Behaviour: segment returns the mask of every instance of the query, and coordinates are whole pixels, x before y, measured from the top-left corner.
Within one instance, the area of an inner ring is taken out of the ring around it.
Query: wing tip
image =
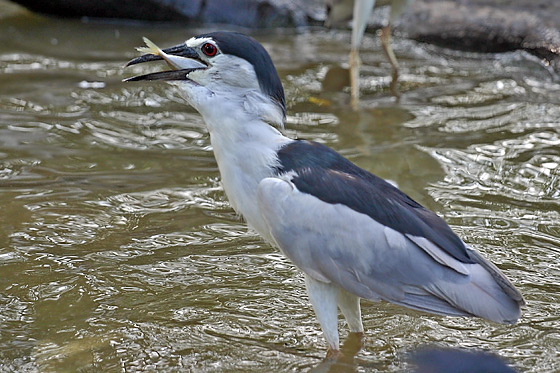
[[[475,262],[483,267],[491,276],[498,285],[504,292],[506,294],[522,308],[526,306],[526,302],[522,294],[515,286],[501,271],[498,267],[488,260],[483,257],[480,253],[475,250],[471,248],[467,248],[469,255]]]

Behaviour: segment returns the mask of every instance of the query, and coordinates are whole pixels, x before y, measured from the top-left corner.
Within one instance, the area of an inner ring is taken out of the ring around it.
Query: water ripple
[[[150,370],[175,371],[308,371],[321,363],[326,345],[305,293],[302,275],[286,258],[265,243],[231,210],[221,186],[204,122],[167,84],[123,84],[120,79],[161,68],[156,64],[123,69],[122,63],[135,55],[131,47],[145,34],[167,46],[186,40],[184,27],[130,26],[69,21],[23,15],[2,18],[0,10],[0,72],[3,76],[0,99],[0,264],[3,275],[0,284],[0,371],[139,371]],[[426,344],[494,350],[525,371],[558,370],[560,267],[559,146],[560,84],[542,64],[522,52],[487,55],[452,51],[397,38],[393,46],[401,64],[402,101],[397,105],[389,94],[390,66],[381,52],[377,35],[365,35],[362,78],[363,110],[351,111],[345,84],[349,32],[320,30],[289,35],[260,35],[279,69],[288,96],[287,135],[315,140],[332,146],[362,166],[396,182],[402,189],[446,218],[460,236],[503,269],[524,294],[528,304],[517,326],[494,325],[481,320],[431,316],[383,303],[363,302],[366,343],[356,358],[356,371],[404,371],[403,353]],[[342,337],[348,333],[341,320]]]

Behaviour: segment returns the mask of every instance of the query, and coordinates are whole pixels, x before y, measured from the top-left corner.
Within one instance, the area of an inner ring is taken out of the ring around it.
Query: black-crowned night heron
[[[397,88],[398,74],[398,63],[390,44],[391,32],[391,26],[402,13],[414,0],[326,0],[327,12],[327,17],[325,21],[327,27],[345,22],[352,19],[351,51],[349,56],[352,105],[356,109],[359,99],[359,78],[361,61],[359,57],[359,51],[368,20],[375,6],[390,6],[389,18],[386,26],[382,27],[380,38],[383,49],[392,67],[392,80],[390,86],[392,92],[398,99],[399,95]]]
[[[491,263],[465,244],[440,217],[420,205],[389,183],[358,167],[331,149],[317,142],[286,138],[274,126],[283,127],[286,111],[283,87],[268,53],[256,40],[238,33],[215,32],[194,37],[177,46],[162,50],[149,41],[148,53],[130,61],[128,65],[164,59],[173,70],[132,77],[127,81],[166,80],[176,84],[188,103],[201,114],[207,126],[225,192],[233,208],[268,242],[277,247],[304,273],[308,294],[331,351],[339,351],[337,304],[347,321],[351,332],[362,333],[360,297],[375,301],[384,300],[417,310],[443,315],[480,317],[500,323],[515,323],[525,300],[512,283]]]

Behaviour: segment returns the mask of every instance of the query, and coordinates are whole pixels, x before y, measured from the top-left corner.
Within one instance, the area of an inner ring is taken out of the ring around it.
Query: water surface
[[[274,249],[265,244],[238,219],[226,201],[203,121],[170,87],[163,83],[123,84],[122,78],[158,69],[158,65],[123,68],[145,35],[162,46],[170,46],[208,29],[188,29],[175,25],[130,25],[41,18],[2,2],[0,6],[0,361],[1,371],[218,371],[275,371],[308,370],[320,364],[326,347],[304,290],[302,275]],[[560,212],[560,86],[558,78],[535,58],[520,52],[490,55],[451,51],[395,37],[394,49],[402,65],[401,101],[397,104],[388,91],[390,69],[375,35],[366,36],[363,52],[362,109],[353,113],[348,104],[348,90],[341,89],[332,72],[345,66],[350,32],[317,30],[255,34],[270,52],[285,85],[288,107],[287,135],[319,141],[331,146],[362,167],[398,184],[401,189],[445,218],[457,233],[500,267],[524,294],[528,304],[519,323],[509,327],[480,320],[433,316],[382,303],[362,302],[366,341],[349,370],[401,371],[407,368],[403,353],[428,344],[492,350],[524,372],[560,371],[560,266],[559,262]],[[341,321],[342,338],[347,333]]]

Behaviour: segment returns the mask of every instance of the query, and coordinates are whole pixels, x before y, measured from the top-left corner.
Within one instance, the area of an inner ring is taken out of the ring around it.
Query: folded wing
[[[497,268],[463,243],[439,217],[422,207],[392,186],[383,185],[384,191],[375,185],[366,186],[368,179],[358,175],[331,168],[311,168],[291,169],[288,174],[262,180],[259,186],[258,202],[269,231],[265,233],[301,270],[319,281],[331,282],[358,296],[374,300],[382,299],[414,309],[438,314],[476,316],[502,323],[513,323],[518,319],[523,299],[517,290]],[[377,214],[367,214],[368,207],[358,205],[373,204]],[[460,246],[443,248],[442,244]],[[360,196],[352,202],[353,196]]]

